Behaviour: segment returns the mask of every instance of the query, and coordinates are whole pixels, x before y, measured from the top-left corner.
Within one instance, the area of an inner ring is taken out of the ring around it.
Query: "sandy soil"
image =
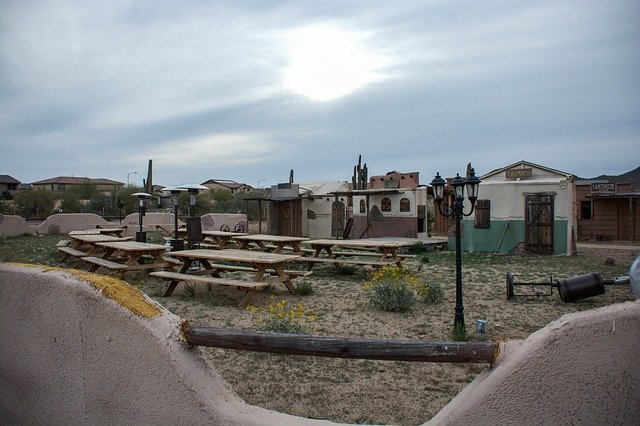
[[[201,347],[202,353],[210,360],[238,394],[250,404],[302,416],[350,423],[417,424],[427,421],[489,365],[420,363],[338,359],[257,353]],[[634,299],[629,286],[609,287],[603,295],[568,304],[562,303],[556,291],[549,297],[523,297],[507,302],[505,295],[506,271],[514,272],[517,281],[549,282],[549,274],[558,279],[599,271],[604,278],[626,274],[633,259],[640,254],[640,246],[627,246],[622,250],[596,245],[581,246],[576,256],[554,256],[467,254],[463,256],[465,317],[470,340],[482,339],[474,330],[475,319],[488,321],[488,334],[483,338],[495,341],[524,338],[564,314]],[[317,314],[317,320],[309,324],[309,334],[388,339],[420,339],[434,341],[450,340],[454,313],[455,286],[454,255],[448,252],[428,253],[428,264],[415,259],[405,262],[406,267],[416,272],[422,279],[440,284],[444,290],[444,301],[439,304],[418,303],[410,313],[391,313],[380,311],[369,305],[366,290],[361,286],[372,270],[358,267],[352,275],[340,275],[333,265],[317,265],[312,276],[296,279],[298,283],[305,281],[312,284],[315,293],[306,296],[290,295],[282,285],[254,296],[253,305],[263,308],[274,302],[285,300],[292,304],[304,303],[308,311]],[[139,286],[170,310],[194,324],[257,330],[260,324],[259,316],[237,306],[241,296],[234,289],[179,284],[171,298],[159,297],[166,284],[146,276]],[[606,257],[613,258],[615,265],[605,265]]]

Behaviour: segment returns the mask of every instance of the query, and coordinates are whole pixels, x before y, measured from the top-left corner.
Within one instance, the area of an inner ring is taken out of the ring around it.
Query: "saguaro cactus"
[[[359,190],[367,188],[368,176],[368,170],[366,162],[363,167],[361,162],[362,158],[359,154],[358,163],[355,167],[354,165],[354,170],[352,178],[352,182],[354,190]]]

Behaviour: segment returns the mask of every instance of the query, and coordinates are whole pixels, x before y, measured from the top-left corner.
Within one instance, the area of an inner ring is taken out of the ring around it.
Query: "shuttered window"
[[[475,228],[490,228],[490,200],[477,200],[475,208],[476,212],[475,213]]]
[[[407,198],[402,198],[400,201],[400,212],[410,212],[410,200]]]
[[[384,212],[391,212],[391,200],[388,198],[383,198],[381,202],[381,211]]]
[[[360,200],[359,205],[360,213],[366,213],[366,207],[365,200]]]

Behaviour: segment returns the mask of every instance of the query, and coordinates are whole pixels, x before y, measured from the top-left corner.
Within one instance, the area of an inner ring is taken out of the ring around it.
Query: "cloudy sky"
[[[640,165],[640,3],[636,0],[434,1],[301,1],[182,0],[80,1],[0,1],[0,172],[25,182],[70,175],[106,178],[140,184],[150,158],[154,163],[154,183],[168,185],[225,178],[262,187],[287,180],[292,168],[297,182],[349,180],[360,153],[368,164],[371,176],[392,170],[421,172],[422,183],[429,183],[436,171],[450,177],[472,162],[479,175],[523,159],[585,177],[626,172]]]

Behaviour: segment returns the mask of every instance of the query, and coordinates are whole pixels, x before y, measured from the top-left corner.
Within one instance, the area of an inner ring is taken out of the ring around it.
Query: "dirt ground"
[[[250,404],[301,416],[350,423],[403,424],[420,424],[430,419],[465,386],[489,365],[481,364],[449,364],[356,360],[257,353],[213,348],[199,348],[239,395]],[[579,247],[578,254],[573,256],[463,254],[463,271],[465,319],[470,340],[493,340],[522,339],[566,313],[585,310],[634,299],[630,286],[608,286],[605,294],[573,303],[563,303],[554,289],[552,296],[521,297],[506,301],[505,278],[508,270],[516,275],[516,282],[549,282],[549,274],[555,280],[597,271],[605,278],[627,274],[633,259],[640,254],[640,246],[618,246],[591,244]],[[283,285],[253,296],[252,305],[263,308],[282,299],[293,305],[303,302],[307,311],[316,314],[318,319],[308,324],[309,334],[332,336],[389,339],[451,340],[455,295],[455,262],[453,252],[432,252],[426,264],[418,258],[406,261],[405,265],[425,280],[440,284],[444,290],[444,301],[439,304],[418,303],[410,313],[388,313],[370,306],[363,284],[372,270],[358,267],[351,275],[341,275],[333,265],[317,265],[312,276],[297,279],[296,283],[309,282],[314,290],[313,294],[302,296],[289,294]],[[159,297],[166,284],[148,277],[139,286],[175,314],[189,320],[192,324],[257,330],[260,316],[237,306],[241,296],[234,289],[180,284],[170,298]],[[487,320],[488,331],[483,338],[475,330],[476,319]]]

